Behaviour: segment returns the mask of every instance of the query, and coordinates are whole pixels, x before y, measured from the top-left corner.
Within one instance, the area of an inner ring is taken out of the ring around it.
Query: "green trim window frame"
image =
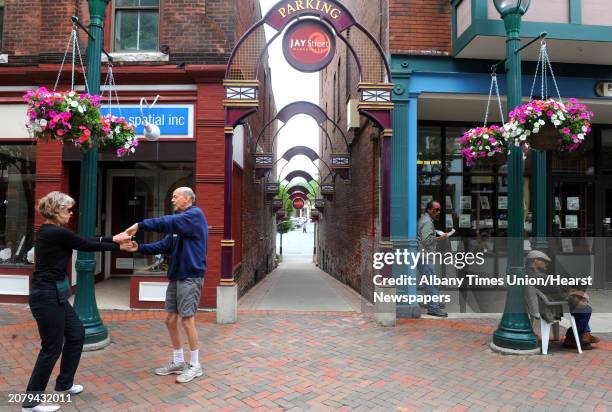
[[[116,52],[126,52],[159,51],[159,39],[160,11],[159,0],[114,0],[113,21],[114,31],[113,50]]]

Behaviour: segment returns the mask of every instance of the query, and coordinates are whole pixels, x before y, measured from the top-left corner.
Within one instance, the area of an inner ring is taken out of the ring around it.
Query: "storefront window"
[[[612,172],[612,129],[602,129],[601,132],[601,156],[602,161],[601,164],[601,168],[603,172]]]
[[[35,154],[36,146],[32,144],[5,144],[0,146],[0,264],[20,265],[33,263],[33,255],[27,253],[33,248],[35,208]]]
[[[441,172],[442,168],[442,129],[439,127],[419,127],[418,132],[418,141],[417,145],[418,155],[417,162],[418,172]]]
[[[464,162],[461,153],[461,146],[458,139],[469,129],[466,127],[445,127],[446,145],[445,153],[446,155],[446,166],[447,172],[454,173],[463,173]]]
[[[555,237],[587,237],[594,236],[594,218],[595,214],[594,205],[594,189],[592,183],[578,182],[566,182],[560,181],[554,183],[553,190],[553,224],[552,235]]]
[[[426,206],[429,201],[434,200],[440,201],[441,181],[441,177],[438,175],[420,175],[419,177],[418,196],[419,202],[418,204],[419,216],[426,211]]]
[[[580,148],[576,152],[566,153],[558,151],[551,151],[552,155],[552,171],[556,173],[577,173],[589,175],[593,175],[595,173],[594,166],[594,134],[589,134]],[[612,132],[610,135],[609,150],[612,150]]]

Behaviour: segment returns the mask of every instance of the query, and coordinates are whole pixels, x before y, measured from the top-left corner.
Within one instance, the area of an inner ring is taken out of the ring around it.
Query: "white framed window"
[[[159,12],[159,0],[114,0],[114,34],[113,51],[118,52],[155,51],[159,51],[159,27],[160,23]]]

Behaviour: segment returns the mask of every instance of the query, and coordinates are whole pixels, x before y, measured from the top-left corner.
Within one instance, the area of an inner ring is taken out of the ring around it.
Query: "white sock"
[[[173,352],[173,362],[176,364],[182,363],[184,362],[183,349],[181,348],[179,349],[174,349]]]
[[[199,359],[199,349],[198,349],[191,351],[190,364],[195,367],[199,367],[200,366]]]

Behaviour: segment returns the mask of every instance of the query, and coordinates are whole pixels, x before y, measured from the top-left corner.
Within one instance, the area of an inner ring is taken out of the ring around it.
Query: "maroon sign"
[[[331,30],[324,24],[318,21],[312,20],[304,20],[296,23],[289,28],[285,34],[283,41],[283,51],[286,59],[291,66],[300,71],[305,72],[316,72],[326,67],[334,57],[335,51],[335,37]]]
[[[298,210],[303,208],[305,204],[304,200],[300,198],[298,198],[293,201],[293,205],[295,209],[299,209]]]

